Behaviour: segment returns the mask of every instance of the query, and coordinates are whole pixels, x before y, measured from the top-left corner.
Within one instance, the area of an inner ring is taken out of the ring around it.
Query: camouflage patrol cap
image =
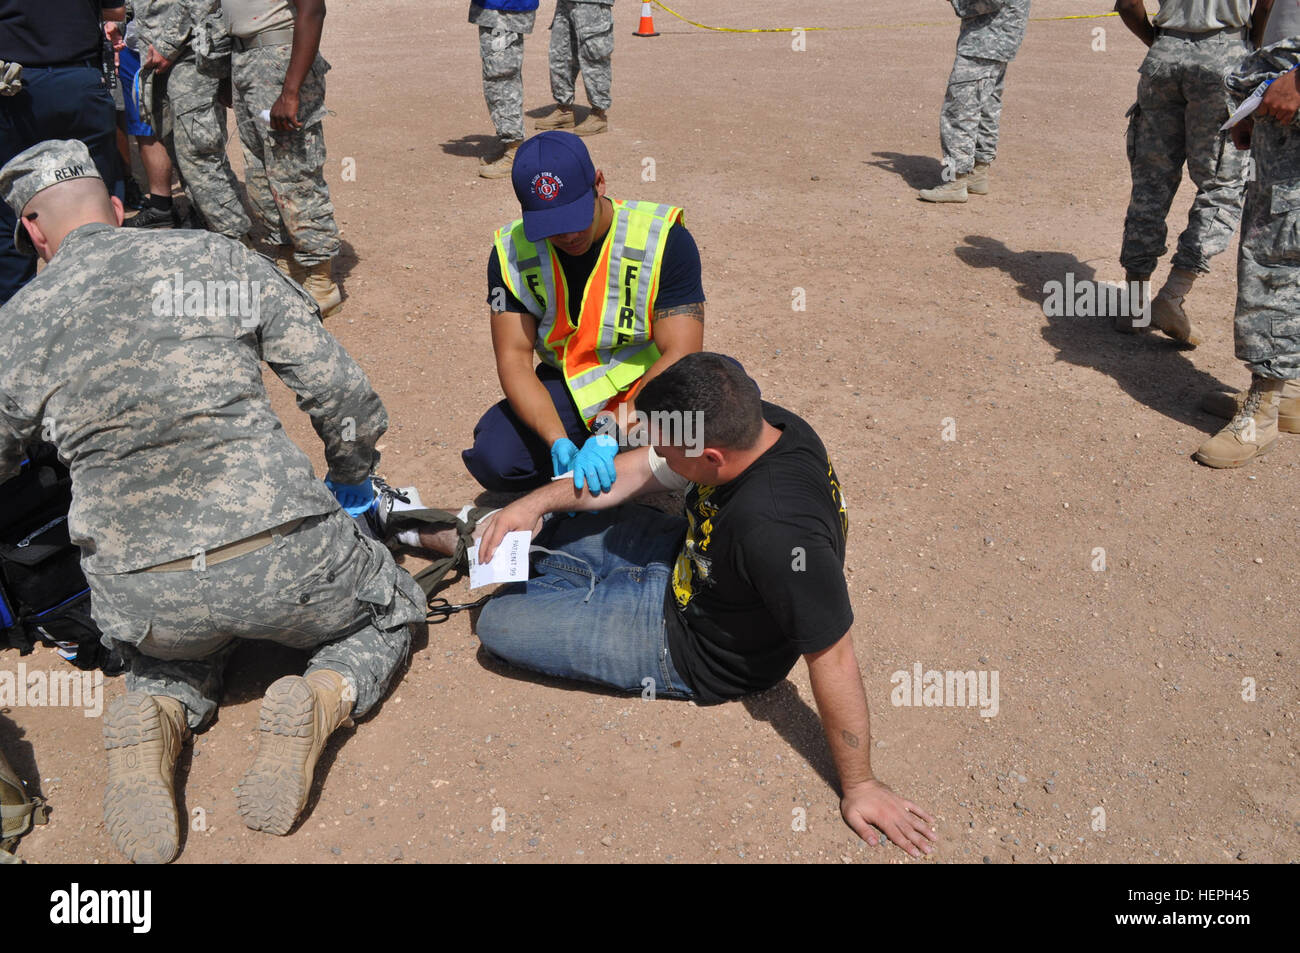
[[[30,255],[35,253],[22,222],[23,210],[35,195],[53,185],[75,178],[101,178],[85,144],[79,140],[46,140],[25,150],[13,158],[0,169],[0,195],[13,211],[18,220],[15,227],[14,242],[20,252]]]

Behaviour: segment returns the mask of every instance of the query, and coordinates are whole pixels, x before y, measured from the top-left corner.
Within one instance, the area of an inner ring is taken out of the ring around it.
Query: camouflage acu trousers
[[[349,677],[357,691],[354,714],[363,715],[380,700],[409,650],[411,624],[425,619],[424,600],[418,587],[382,544],[366,538],[342,509],[306,519],[298,528],[261,549],[199,570],[106,574],[86,573],[92,590],[92,614],[104,634],[103,643],[118,648],[127,663],[126,690],[173,697],[185,704],[189,725],[197,729],[212,717],[220,701],[224,664],[238,639],[270,641],[313,652],[307,671],[330,669]]]
[[[506,143],[521,141],[525,135],[523,116],[523,88],[522,71],[525,34],[510,30],[502,26],[492,27],[478,26],[484,95],[494,127],[499,138]]]
[[[1239,32],[1227,32],[1192,40],[1160,34],[1143,61],[1135,106],[1129,110],[1127,149],[1133,185],[1124,227],[1120,261],[1128,274],[1150,277],[1166,248],[1166,219],[1183,176],[1184,163],[1197,190],[1171,266],[1200,274],[1209,271],[1209,259],[1227,248],[1240,220],[1246,159],[1218,129],[1233,111],[1222,77],[1249,52]]]
[[[1251,152],[1256,166],[1255,178],[1247,185],[1238,260],[1238,286],[1234,326],[1235,352],[1252,373],[1271,378],[1300,379],[1300,128],[1262,119],[1256,121],[1252,133]]]
[[[330,65],[318,55],[300,90],[299,129],[277,132],[258,118],[261,112],[270,110],[280,94],[289,62],[290,45],[260,47],[232,54],[231,68],[237,124],[245,162],[245,184],[255,221],[271,244],[292,244],[295,259],[305,267],[334,259],[340,247],[340,236],[323,170],[326,154],[323,132],[325,77]]]
[[[250,221],[239,196],[238,185],[226,152],[227,136],[226,108],[216,99],[220,80],[201,71],[192,56],[176,62],[170,71],[166,87],[172,122],[172,139],[169,145],[193,203],[206,220],[210,229],[237,240],[249,231]]]
[[[996,156],[1004,85],[1007,62],[982,59],[957,54],[950,76],[940,119],[940,137],[945,166],[956,176],[970,172],[976,163],[991,163]]]
[[[551,91],[556,103],[570,106],[574,100],[576,76],[581,72],[588,101],[593,108],[604,110],[609,109],[612,77],[611,64],[614,43],[612,6],[598,3],[576,2],[572,0],[558,0],[551,28],[549,59]]]

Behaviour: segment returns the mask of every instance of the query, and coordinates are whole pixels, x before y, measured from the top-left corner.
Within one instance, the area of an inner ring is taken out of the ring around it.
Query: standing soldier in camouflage
[[[6,333],[0,341],[0,481],[18,472],[24,444],[41,435],[55,444],[72,475],[74,502],[67,522],[92,590],[94,620],[127,662],[126,694],[110,705],[103,722],[108,768],[104,824],[115,846],[134,862],[168,862],[178,852],[180,832],[174,785],[177,754],[190,732],[210,720],[220,701],[223,664],[236,639],[269,640],[313,652],[305,677],[285,676],[269,686],[261,707],[258,753],[237,791],[238,810],[249,828],[286,834],[306,804],[317,760],[328,736],[351,716],[362,716],[380,700],[409,650],[409,625],[424,618],[422,594],[383,546],[364,537],[351,517],[374,505],[371,470],[388,417],[365,375],[320,323],[318,308],[302,289],[245,246],[210,232],[121,230],[122,204],[108,195],[82,142],[54,140],[35,145],[0,168],[0,194],[20,219],[14,240],[48,265],[2,309]],[[263,361],[295,392],[324,444],[329,478],[315,479],[309,458],[286,437],[262,384]]]
[[[478,26],[484,95],[502,150],[480,160],[478,174],[485,178],[501,178],[511,175],[515,152],[524,138],[522,65],[525,35],[532,32],[539,0],[471,0],[469,22]]]
[[[557,105],[553,112],[536,123],[538,129],[570,128],[580,136],[597,134],[607,129],[612,77],[613,27],[612,0],[558,0],[552,25],[549,54],[551,91]],[[582,122],[575,125],[573,106],[576,77],[580,71],[591,110]]]
[[[1234,327],[1235,352],[1251,373],[1251,386],[1243,394],[1208,394],[1202,408],[1231,419],[1227,426],[1198,449],[1193,458],[1210,468],[1236,468],[1271,450],[1281,432],[1300,433],[1300,130],[1295,123],[1300,99],[1300,10],[1292,0],[1278,0],[1269,16],[1261,50],[1249,55],[1227,79],[1228,87],[1241,100],[1266,81],[1273,80],[1254,114],[1232,128],[1233,140],[1240,148],[1250,148],[1256,173],[1247,185],[1238,258],[1238,286]]]
[[[1166,218],[1183,177],[1184,162],[1197,190],[1165,283],[1151,303],[1150,323],[1172,338],[1195,347],[1202,338],[1184,311],[1183,302],[1197,276],[1209,272],[1209,259],[1227,248],[1240,220],[1246,158],[1218,130],[1233,110],[1222,78],[1249,52],[1248,35],[1251,28],[1251,0],[1162,0],[1153,24],[1148,18],[1141,0],[1117,0],[1116,9],[1130,30],[1150,48],[1140,68],[1136,103],[1130,108],[1127,147],[1132,183],[1120,257],[1131,289],[1149,280],[1166,248]],[[1138,329],[1127,316],[1114,318],[1115,329],[1128,334]],[[1266,6],[1255,27],[1262,31]]]
[[[919,199],[932,202],[965,203],[969,194],[983,195],[988,193],[990,165],[996,157],[1006,66],[1016,55],[1026,32],[1030,0],[949,0],[962,21],[953,69],[950,75],[940,120],[940,135],[943,154],[943,182],[936,187],[919,191]]]
[[[340,248],[340,236],[323,171],[326,153],[323,131],[325,74],[331,67],[318,51],[326,11],[324,0],[220,0],[232,37],[231,73],[237,123],[245,164],[245,185],[255,221],[264,238],[275,246],[273,256],[281,270],[301,283],[319,305],[325,318],[341,309],[342,295],[332,276],[332,263]],[[269,124],[259,117],[268,112]]]
[[[165,8],[154,33],[149,37],[144,66],[166,76],[167,127],[161,132],[193,203],[207,228],[237,240],[245,238],[251,225],[238,194],[238,183],[227,157],[226,107],[219,101],[219,86],[230,70],[228,40],[224,55],[198,57],[194,49],[194,41],[201,31],[210,33],[220,9],[218,0],[148,0],[140,6]]]

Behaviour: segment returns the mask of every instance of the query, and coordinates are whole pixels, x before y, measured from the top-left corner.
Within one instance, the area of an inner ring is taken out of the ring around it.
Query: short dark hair
[[[712,352],[696,352],[683,357],[648,383],[634,399],[637,410],[648,412],[700,413],[703,446],[739,450],[754,447],[761,433],[763,422],[759,388],[735,358]]]

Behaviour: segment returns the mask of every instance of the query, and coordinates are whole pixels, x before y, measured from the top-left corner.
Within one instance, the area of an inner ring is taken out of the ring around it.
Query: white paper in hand
[[[532,533],[527,530],[507,532],[487,565],[480,564],[478,557],[479,544],[475,543],[468,553],[471,590],[482,586],[499,583],[526,581],[529,575],[529,551]]]
[[[1264,95],[1272,80],[1261,84],[1242,102],[1220,128],[1220,132],[1228,130],[1255,112],[1261,103]]]

